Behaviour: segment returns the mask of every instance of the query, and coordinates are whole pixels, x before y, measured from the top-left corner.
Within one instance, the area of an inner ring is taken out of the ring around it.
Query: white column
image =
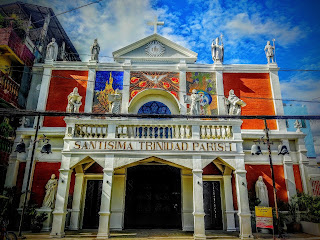
[[[124,113],[128,113],[128,108],[130,96],[130,70],[131,64],[123,67],[124,71],[123,82],[122,101],[121,112]]]
[[[225,115],[227,114],[226,109],[226,107],[224,103],[224,92],[223,77],[223,73],[221,69],[220,71],[216,71],[216,86],[217,96],[218,114],[221,115]]]
[[[113,179],[112,190],[111,197],[112,195],[111,204],[111,208],[110,225],[110,229],[115,230],[122,230],[123,228],[124,211],[125,205],[125,179],[126,181],[125,169],[123,169],[123,173],[115,173]]]
[[[274,100],[275,115],[282,116],[284,115],[283,103],[281,94],[281,90],[280,85],[278,73],[279,68],[278,68],[277,64],[269,64],[269,69],[270,81],[272,92],[272,96]],[[277,120],[278,124],[278,129],[283,132],[286,132],[287,130],[285,120]]]
[[[72,206],[72,210],[71,214],[69,230],[79,230],[80,217],[80,213],[81,199],[83,192],[83,187],[84,173],[77,173],[75,176],[75,183],[73,197]]]
[[[49,90],[51,77],[52,71],[52,67],[54,67],[50,64],[46,64],[46,63],[42,66],[44,66],[43,76],[42,79],[37,106],[37,111],[45,111],[48,97]],[[41,127],[43,123],[43,117],[41,117],[40,126]],[[36,120],[33,122],[36,123]]]
[[[291,198],[297,194],[296,189],[295,179],[294,175],[292,158],[290,157],[291,153],[289,143],[290,142],[286,139],[282,139],[282,144],[284,144],[287,148],[289,151],[289,155],[287,154],[283,156],[284,175],[285,177],[286,186],[288,198],[289,202]]]
[[[182,186],[182,230],[185,231],[193,231],[194,229],[193,208],[193,180],[191,172],[190,174],[182,172],[181,176]]]
[[[246,170],[244,170],[244,159],[235,159],[238,161],[242,161],[242,164],[238,164],[241,166],[235,171],[236,183],[237,194],[238,208],[238,212],[240,228],[240,233],[239,237],[242,239],[248,239],[254,237],[252,236],[251,221],[251,215],[249,207],[248,193],[247,186],[246,174]]]
[[[187,107],[185,102],[184,101],[184,95],[187,95],[186,80],[186,74],[187,66],[185,61],[181,61],[178,68],[179,68],[180,72],[179,87],[180,91],[179,92],[179,98],[181,110],[180,108],[180,114],[186,114],[187,112]]]
[[[10,160],[9,162],[9,166],[8,166],[6,175],[5,184],[4,186],[7,187],[11,187],[16,186],[17,177],[19,168],[19,164],[20,164],[19,160],[15,159],[16,160]]]
[[[99,215],[100,215],[99,222],[99,226],[98,231],[97,238],[102,239],[109,238],[110,230],[109,231],[110,219],[110,215],[111,197],[114,166],[113,168],[114,155],[106,155],[105,158],[105,167],[103,170],[103,183],[102,187],[101,204]]]
[[[57,193],[56,195],[55,208],[53,212],[53,218],[52,229],[50,235],[51,237],[56,238],[60,238],[65,236],[65,223],[67,211],[66,211],[68,200],[70,181],[72,170],[68,169],[64,169],[63,168],[59,169],[59,179]]]
[[[202,175],[203,169],[202,171],[201,156],[199,155],[194,155],[193,158],[193,171],[192,169],[193,177],[193,204],[194,226],[194,239],[206,239],[205,230],[205,226],[204,217],[205,215],[203,203],[203,182]]]
[[[227,231],[236,231],[235,225],[234,208],[233,203],[232,186],[231,179],[231,175],[225,175],[224,177],[223,175],[224,193],[225,197],[226,215]]]
[[[88,75],[88,79],[86,92],[86,96],[85,103],[84,112],[88,113],[92,112],[93,100],[94,96],[94,92],[96,73],[96,68],[95,70],[96,63],[90,63],[89,66]]]
[[[304,139],[304,135],[302,135],[302,137],[298,139],[298,140],[296,143],[296,149],[298,150],[299,166],[301,179],[304,193],[308,194],[309,190],[308,185],[307,173],[307,169],[309,162],[306,155],[307,154],[307,150],[305,146]]]

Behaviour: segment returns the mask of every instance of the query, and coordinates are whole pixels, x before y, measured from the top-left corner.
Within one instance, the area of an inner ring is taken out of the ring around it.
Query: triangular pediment
[[[197,53],[194,52],[182,46],[175,43],[170,40],[159,35],[155,33],[154,34],[113,52],[113,56],[115,61],[121,63],[126,60],[130,60],[132,62],[163,62],[178,63],[184,60],[187,63],[194,63],[197,59]]]

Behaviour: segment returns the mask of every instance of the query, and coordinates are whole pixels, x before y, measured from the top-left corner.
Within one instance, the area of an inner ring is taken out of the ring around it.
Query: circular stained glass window
[[[156,101],[152,101],[147,103],[146,103],[142,106],[140,108],[138,112],[138,114],[165,114],[170,115],[171,113],[170,109],[164,104],[160,102]]]

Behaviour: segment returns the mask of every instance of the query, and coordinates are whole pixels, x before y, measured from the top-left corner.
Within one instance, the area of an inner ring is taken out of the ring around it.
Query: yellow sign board
[[[257,217],[270,217],[274,216],[272,214],[272,207],[262,207],[256,206],[255,209],[255,213]]]
[[[256,227],[259,228],[269,228],[273,229],[273,221],[272,208],[270,207],[261,207],[257,206],[255,207],[256,223]]]

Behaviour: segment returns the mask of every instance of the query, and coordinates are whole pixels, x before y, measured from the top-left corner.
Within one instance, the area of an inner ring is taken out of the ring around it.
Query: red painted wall
[[[275,115],[274,105],[269,75],[268,73],[223,73],[224,93],[227,98],[230,90],[234,89],[235,95],[242,99],[247,105],[244,108],[243,106],[241,115]],[[263,120],[257,120],[244,120],[242,125],[242,129],[264,129],[264,124]],[[268,125],[269,129],[277,129],[277,125],[276,120],[269,120]]]
[[[82,96],[82,104],[80,108],[80,112],[84,111],[86,92],[88,76],[88,71],[61,70],[53,70],[51,79],[50,84],[48,98],[46,108],[47,111],[60,111],[65,112],[67,105],[67,96],[73,91],[74,87],[78,87],[79,94]],[[65,127],[64,117],[45,117],[44,121],[43,126],[48,127]]]
[[[22,187],[24,175],[25,172],[26,162],[21,162],[20,161],[19,166],[18,172],[16,185],[18,192],[24,191],[25,189],[22,190]]]
[[[40,206],[42,205],[42,202],[45,195],[45,186],[50,178],[52,174],[55,174],[57,179],[59,178],[59,170],[61,163],[59,162],[47,163],[49,162],[36,162],[36,163],[33,180],[32,189],[32,200]],[[75,178],[74,173],[73,173],[71,177],[70,189],[69,194],[73,194]]]
[[[270,206],[274,206],[273,187],[270,166],[268,165],[247,165],[245,166],[247,173],[246,175],[248,187],[248,191],[252,191],[255,192],[255,184],[259,176],[263,176],[264,182],[266,184],[268,191],[269,198],[269,202]],[[277,193],[277,198],[281,200],[286,202],[288,201],[287,192],[285,181],[284,172],[283,166],[279,165],[274,165],[274,171]]]
[[[234,209],[237,210],[238,210],[237,199],[237,193],[236,188],[235,177],[233,173],[232,172],[232,177],[231,179],[232,183],[232,187],[233,201]]]
[[[293,164],[293,169],[294,173],[295,181],[297,191],[302,193],[303,192],[303,188],[302,184],[300,171],[299,166],[300,165],[295,164],[294,166]]]
[[[221,171],[217,168],[215,164],[211,162],[212,163],[208,164],[204,169],[203,167],[203,175],[222,175]]]

